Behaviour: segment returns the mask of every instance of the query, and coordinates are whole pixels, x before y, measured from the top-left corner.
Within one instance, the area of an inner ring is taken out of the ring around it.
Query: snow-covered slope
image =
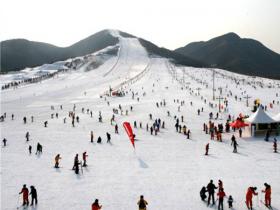
[[[259,193],[265,181],[272,185],[272,206],[276,209],[280,208],[279,162],[280,158],[279,153],[272,153],[272,142],[264,142],[262,138],[253,138],[249,136],[249,130],[245,129],[243,138],[237,138],[239,154],[232,153],[230,138],[233,133],[223,134],[223,142],[210,141],[210,136],[202,132],[203,124],[209,121],[209,112],[216,113],[218,100],[212,102],[212,71],[208,69],[200,69],[173,66],[168,60],[159,58],[149,58],[146,51],[136,38],[123,38],[114,30],[113,35],[120,37],[118,56],[112,56],[96,69],[91,71],[78,70],[62,73],[41,82],[1,91],[1,112],[7,114],[7,118],[1,124],[1,139],[7,138],[7,147],[1,147],[1,210],[11,210],[20,205],[18,194],[23,184],[33,185],[37,188],[39,203],[37,207],[29,207],[28,209],[53,210],[72,209],[70,210],[89,209],[95,198],[99,198],[104,210],[128,210],[137,209],[137,200],[142,193],[148,202],[148,209],[187,210],[200,210],[209,209],[199,196],[200,189],[212,179],[216,184],[218,179],[223,180],[226,194],[234,197],[234,209],[245,209],[245,194],[248,186],[257,186]],[[279,99],[279,81],[255,78],[233,74],[220,70],[216,70],[215,86],[223,89],[221,95],[229,100],[229,112],[222,112],[221,116],[215,123],[225,123],[228,114],[236,116],[241,113],[250,115],[254,99],[259,98],[264,105],[274,102],[273,108],[268,107],[268,111],[272,116],[280,112]],[[77,175],[71,170],[75,153],[81,155],[84,150],[88,152],[88,167],[84,169],[83,174]],[[137,139],[134,151],[122,126],[123,121],[137,122],[138,128],[133,129]],[[149,119],[149,113],[165,122],[165,129],[161,129],[157,136],[151,135],[146,130],[146,123],[151,126],[154,121]],[[187,140],[185,135],[176,133],[174,116],[185,119],[182,124],[191,130],[191,139]],[[119,126],[119,134],[114,134],[114,125],[110,124],[113,108],[118,108],[119,104],[128,111],[128,115],[115,114],[116,122]],[[107,97],[103,94],[108,92],[109,88],[122,88],[127,94],[123,97]],[[81,119],[73,128],[68,114],[76,104],[76,113]],[[60,169],[54,169],[54,158],[59,152],[62,156]],[[38,141],[43,145],[43,155],[35,155],[35,149]],[[210,156],[204,156],[205,144],[210,142]],[[106,144],[106,132],[112,133],[112,144]],[[254,200],[255,209],[266,209],[259,201]],[[95,143],[90,143],[90,130],[94,131]],[[93,116],[81,112],[82,108],[92,110]],[[185,102],[178,113],[177,99]],[[24,134],[29,131],[31,140],[26,143]],[[248,108],[244,98],[247,94],[251,96]],[[97,144],[96,140],[99,135],[103,138],[103,144]],[[98,122],[99,110],[103,115],[103,123]],[[28,155],[28,145],[33,146],[33,153]],[[58,113],[58,118],[51,119],[51,113]],[[203,107],[204,111],[198,117],[197,110]],[[167,106],[155,106],[164,100]],[[25,115],[29,121],[24,125],[22,119]],[[47,119],[49,124],[46,129],[43,124]],[[264,200],[263,195],[259,194],[259,200]],[[214,108],[208,106],[209,102],[214,104]],[[138,127],[142,121],[143,129]],[[10,120],[13,112],[15,119]],[[136,95],[132,100],[132,91]],[[62,122],[66,116],[66,125]],[[235,100],[235,95],[242,100]],[[55,106],[55,110],[51,110],[51,106]],[[34,115],[34,123],[30,122]],[[64,110],[59,110],[62,104]],[[134,111],[129,111],[132,105]],[[167,110],[172,116],[167,116]],[[220,95],[217,88],[216,95]],[[231,91],[232,95],[227,96]]]

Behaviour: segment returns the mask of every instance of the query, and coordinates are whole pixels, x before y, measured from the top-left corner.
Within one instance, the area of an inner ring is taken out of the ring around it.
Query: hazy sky
[[[0,37],[0,41],[15,38],[25,38],[30,40],[46,42],[60,46],[67,46],[94,33],[107,28],[118,29],[149,40],[160,46],[162,46],[172,49],[183,46],[190,42],[194,41],[207,40],[216,36],[229,32],[234,32],[238,34],[242,37],[247,37],[257,39],[276,52],[280,53],[280,0],[138,0],[50,0],[0,0],[0,24],[1,28]]]

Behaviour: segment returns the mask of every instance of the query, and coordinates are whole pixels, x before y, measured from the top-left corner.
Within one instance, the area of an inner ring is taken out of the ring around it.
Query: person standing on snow
[[[92,130],[90,134],[91,143],[93,143],[94,135]]]
[[[200,191],[200,196],[202,201],[205,201],[206,197],[207,197],[206,194],[207,191],[205,186],[204,185]]]
[[[239,137],[242,138],[242,130],[243,129],[239,128]]]
[[[232,139],[231,145],[234,147],[233,152],[233,153],[237,153],[237,147],[238,145],[236,139],[234,135],[232,135],[231,141]]]
[[[228,204],[229,208],[232,208],[233,207],[232,203],[233,205],[233,199],[231,195],[230,195],[228,199]]]
[[[83,154],[83,167],[86,167],[87,166],[86,161],[86,160],[88,156],[86,150]]]
[[[28,206],[29,205],[29,201],[28,197],[29,191],[27,187],[26,188],[26,184],[24,184],[22,189],[20,193],[19,191],[19,194],[23,194],[23,205],[22,203],[23,206],[26,205]]]
[[[29,140],[30,135],[28,131],[25,136],[26,137],[26,141],[30,141]]]
[[[29,145],[28,150],[29,150],[29,154],[33,153],[32,152],[32,147],[33,146]]]
[[[79,162],[78,155],[77,153],[74,159],[74,164],[72,170],[75,170],[75,173],[78,174],[79,174]]]
[[[224,188],[220,188],[218,193],[217,194],[219,203],[218,204],[218,210],[221,210],[219,209],[223,210],[223,202],[224,198],[226,195],[223,189]]]
[[[265,190],[262,190],[263,193],[265,193],[265,206],[269,208],[273,208],[271,206],[271,186],[269,184],[265,183],[264,182]]]
[[[111,136],[107,131],[106,133],[107,139],[107,143],[111,143],[110,140],[111,140]]]
[[[139,205],[139,210],[146,210],[146,205],[147,207],[148,203],[145,199],[144,201],[144,196],[142,195],[141,194],[140,199],[137,203],[138,207]]]
[[[212,203],[214,206],[215,202],[215,196],[214,198],[215,193],[215,189],[217,189],[217,187],[213,184],[213,180],[210,180],[209,184],[207,185],[208,197],[208,206],[210,205],[210,201],[212,197]]]
[[[36,206],[38,202],[37,197],[37,191],[34,186],[30,186],[30,190],[31,200],[31,207],[33,204],[35,199],[35,204]]]
[[[92,205],[92,210],[100,210],[102,207],[102,205],[99,205],[99,203],[98,199],[95,199],[95,201]]]
[[[252,205],[253,205],[252,201],[253,195],[258,195],[258,193],[254,191],[258,190],[257,189],[257,187],[249,187],[246,194],[246,205],[249,210],[252,210],[253,209]]]
[[[274,153],[277,153],[277,140],[278,139],[274,138],[273,149],[274,149]]]
[[[3,141],[4,147],[6,147],[7,139],[5,138],[1,141]]]
[[[205,155],[208,155],[209,147],[209,143],[207,143],[205,149],[206,150]]]
[[[118,125],[116,123],[115,128],[115,134],[118,134]]]
[[[57,154],[55,157],[55,168],[59,168],[59,160],[61,159],[60,154]]]

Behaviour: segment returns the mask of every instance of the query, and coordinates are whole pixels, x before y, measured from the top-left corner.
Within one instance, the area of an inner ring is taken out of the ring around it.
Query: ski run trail
[[[253,198],[254,209],[266,209],[262,202],[265,196],[261,191],[265,182],[272,186],[272,206],[274,210],[280,209],[280,153],[273,153],[272,140],[265,142],[262,137],[251,137],[249,128],[244,129],[243,138],[239,138],[237,130],[238,153],[233,153],[230,139],[234,132],[223,133],[223,142],[211,141],[209,136],[203,132],[203,123],[209,123],[209,112],[217,113],[218,108],[209,106],[209,102],[217,104],[218,100],[212,101],[212,70],[188,67],[176,66],[167,59],[149,55],[136,38],[128,38],[120,36],[117,31],[111,31],[115,36],[119,37],[119,50],[117,56],[112,56],[102,65],[90,71],[84,71],[83,68],[58,74],[54,77],[38,83],[22,85],[16,89],[9,89],[1,91],[1,113],[7,112],[7,118],[1,124],[1,142],[4,137],[8,140],[6,148],[1,143],[1,210],[13,210],[20,206],[22,199],[18,194],[23,184],[36,186],[39,205],[25,209],[52,210],[89,210],[96,197],[105,210],[129,210],[138,209],[137,204],[139,196],[143,194],[148,203],[147,210],[196,210],[217,209],[217,205],[207,207],[206,203],[201,201],[199,194],[201,187],[207,185],[211,178],[217,186],[218,179],[223,180],[226,196],[232,195],[234,200],[233,206],[235,210],[247,209],[245,205],[245,197],[248,186],[258,186],[259,196]],[[216,97],[220,92],[218,88],[222,88],[221,96],[228,98],[228,112],[222,111],[219,119],[214,120],[215,124],[225,123],[228,115],[252,115],[253,99],[260,99],[262,104],[268,106],[267,111],[272,117],[280,112],[278,92],[280,96],[280,81],[235,74],[215,68]],[[85,150],[88,154],[88,167],[83,168],[83,174],[76,175],[72,169],[75,154],[79,153],[79,160]],[[126,120],[133,126],[133,121],[137,121],[137,128],[132,128],[137,138],[134,150],[122,125]],[[184,116],[184,122],[180,125],[186,125],[191,132],[190,140],[185,135],[176,132],[174,116]],[[146,130],[146,124],[152,126],[154,120],[159,118],[165,122],[165,129],[161,129],[156,137]],[[122,97],[109,97],[104,95],[110,87],[114,89],[122,87],[126,95]],[[81,121],[73,126],[68,114],[76,104],[76,114]],[[111,126],[112,108],[118,109],[120,103],[125,113],[115,115],[115,121]],[[60,169],[54,169],[54,156],[61,154]],[[43,154],[35,155],[37,142],[43,145]],[[106,143],[106,131],[112,135],[111,144]],[[210,142],[209,156],[205,156],[205,145]],[[173,99],[186,102],[178,112],[179,103]],[[90,143],[90,131],[94,132],[94,143]],[[102,136],[102,144],[96,144],[97,136]],[[30,134],[30,141],[26,142],[25,135],[28,130]],[[119,134],[114,133],[114,124],[118,124]],[[250,96],[248,108],[244,97],[248,94]],[[94,113],[92,118],[86,113],[87,108]],[[99,110],[102,114],[103,122],[98,122]],[[167,106],[155,106],[164,100]],[[199,116],[196,111],[203,107],[204,111]],[[224,202],[224,209],[228,209],[227,197]],[[58,118],[50,119],[52,114],[58,113]],[[31,156],[28,151],[29,144],[33,147]],[[27,124],[23,124],[23,116],[27,116]],[[43,122],[48,120],[48,128],[44,127]],[[11,120],[11,113],[15,114],[15,119]],[[275,100],[273,108],[268,107]],[[151,112],[153,120],[148,119]],[[231,90],[232,96],[226,97]],[[242,99],[235,100],[235,95]],[[34,123],[30,122],[34,115]],[[66,116],[66,124],[62,122]],[[129,110],[127,116],[124,110]],[[168,110],[171,116],[166,115]],[[143,127],[139,128],[140,121]],[[135,94],[134,100],[131,93]],[[62,111],[59,105],[63,105]]]

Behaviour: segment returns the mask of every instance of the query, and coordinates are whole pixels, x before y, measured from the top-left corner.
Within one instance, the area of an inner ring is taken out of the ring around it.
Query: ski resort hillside
[[[138,209],[137,203],[141,194],[148,203],[147,210],[199,210],[218,209],[217,189],[215,193],[216,204],[207,206],[207,200],[201,201],[200,189],[212,180],[218,188],[218,180],[222,180],[225,194],[224,209],[228,209],[228,196],[233,196],[233,210],[246,210],[246,192],[249,187],[257,187],[258,196],[253,196],[253,210],[265,210],[264,183],[268,183],[272,188],[271,201],[272,210],[280,209],[280,187],[279,183],[280,171],[280,153],[274,152],[273,143],[275,138],[280,139],[274,131],[265,140],[265,135],[251,135],[251,125],[241,128],[242,137],[237,129],[225,130],[225,123],[230,123],[238,118],[252,116],[255,103],[277,122],[279,118],[280,106],[280,81],[236,74],[218,69],[197,68],[174,65],[171,60],[157,56],[150,56],[136,37],[122,37],[118,31],[111,30],[111,34],[119,40],[117,44],[86,56],[60,62],[56,65],[39,67],[27,70],[26,77],[30,79],[40,72],[56,71],[53,75],[12,87],[2,89],[1,94],[1,210],[23,209],[36,210],[89,210],[94,200],[98,199],[104,210],[129,210]],[[21,191],[24,184],[29,188],[33,186],[37,189],[38,205],[22,206],[22,196]],[[209,121],[218,127],[222,124],[219,141],[211,138],[210,131],[205,133],[205,126],[209,126]],[[1,86],[21,79],[22,75],[9,74],[1,76]],[[122,124],[129,121],[135,136],[129,135]],[[233,152],[232,139],[233,134],[238,144],[237,152]],[[77,168],[72,171],[75,155],[78,154]],[[55,157],[60,154],[59,167],[55,167]],[[87,166],[82,167],[84,151]],[[7,139],[4,147],[2,139]],[[38,152],[38,142],[42,147]],[[205,151],[208,144],[209,150]]]

